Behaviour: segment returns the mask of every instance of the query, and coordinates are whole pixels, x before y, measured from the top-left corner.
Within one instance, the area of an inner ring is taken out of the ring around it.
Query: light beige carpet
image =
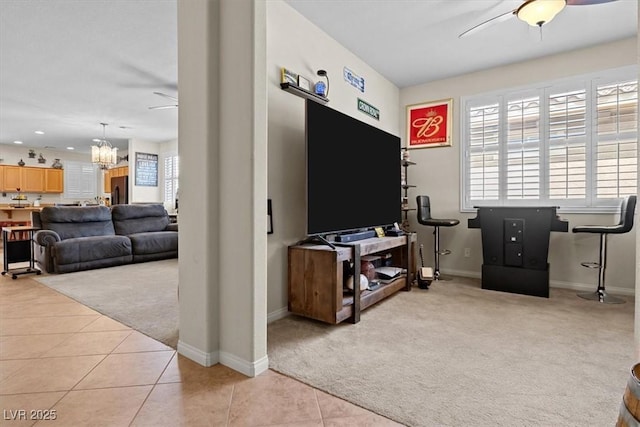
[[[93,309],[116,320],[169,346],[176,348],[178,339],[178,303],[177,296],[178,274],[178,259],[168,259],[71,273],[31,276],[37,281],[88,306]]]
[[[292,315],[268,325],[268,351],[271,368],[402,423],[412,426],[611,426],[615,425],[630,369],[634,363],[633,298],[626,297],[627,303],[620,305],[605,305],[578,298],[573,291],[552,289],[550,299],[484,290],[480,289],[479,281],[458,278],[452,282],[435,282],[428,291],[415,288],[410,292],[401,292],[364,311],[358,324],[328,325]]]

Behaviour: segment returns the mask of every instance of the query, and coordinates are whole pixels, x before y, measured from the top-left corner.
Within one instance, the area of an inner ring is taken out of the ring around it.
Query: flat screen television
[[[367,228],[387,226],[401,221],[401,146],[400,138],[382,130],[314,101],[306,100],[306,182],[307,236],[340,233]]]

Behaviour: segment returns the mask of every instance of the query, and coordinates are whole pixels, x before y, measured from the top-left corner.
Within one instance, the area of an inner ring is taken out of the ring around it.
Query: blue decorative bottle
[[[318,81],[315,85],[314,90],[316,94],[321,96],[324,97],[326,96],[326,84],[322,81]]]

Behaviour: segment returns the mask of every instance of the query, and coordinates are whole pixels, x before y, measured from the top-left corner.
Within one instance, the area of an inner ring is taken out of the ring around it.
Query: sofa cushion
[[[136,256],[140,255],[157,253],[174,252],[178,250],[178,232],[170,231],[159,231],[157,232],[149,232],[132,234],[128,236],[131,241],[133,254]]]
[[[104,206],[86,207],[72,206],[44,207],[40,213],[41,228],[56,231],[62,240],[79,237],[102,236],[115,235],[110,209]]]
[[[140,233],[159,231],[165,230],[170,221],[166,210],[162,204],[150,204],[148,205],[115,205],[111,208],[112,212],[113,222],[116,234],[121,235],[130,235]]]
[[[56,264],[75,264],[102,259],[117,258],[125,256],[131,257],[132,253],[132,248],[130,239],[125,236],[94,236],[69,239],[55,243],[52,249],[52,255],[56,260]]]

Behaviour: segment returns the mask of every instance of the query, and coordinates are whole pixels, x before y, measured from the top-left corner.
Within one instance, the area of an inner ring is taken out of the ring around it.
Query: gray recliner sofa
[[[131,240],[133,258],[133,262],[141,262],[178,257],[178,239],[177,224],[171,224],[165,208],[161,205],[154,205],[113,205],[112,210],[112,217],[116,234],[126,236]]]
[[[40,213],[33,216],[34,226],[42,228],[34,234],[34,255],[36,263],[42,270],[51,273],[63,273],[162,259],[178,257],[178,239],[177,224],[170,224],[168,214],[162,205],[155,205],[116,205],[111,208],[103,206],[84,207],[68,206],[44,207]]]

